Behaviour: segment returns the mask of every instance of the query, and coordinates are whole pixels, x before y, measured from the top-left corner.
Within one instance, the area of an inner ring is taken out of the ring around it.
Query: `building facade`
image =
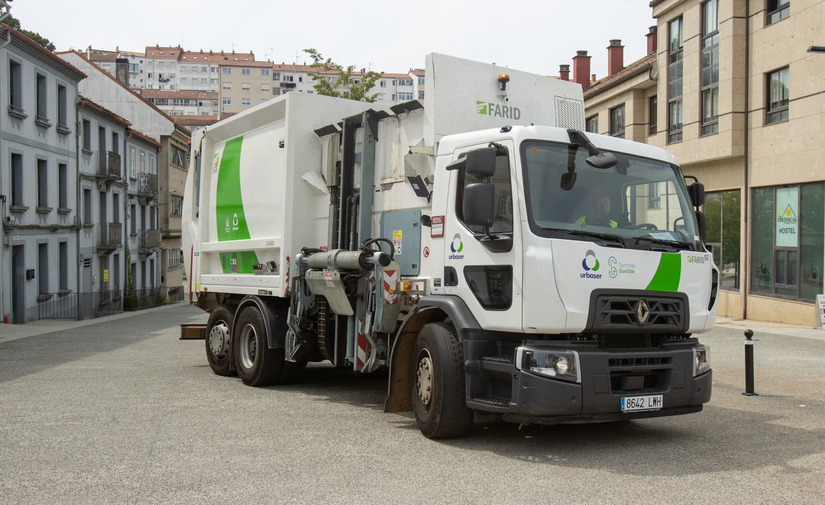
[[[659,36],[654,59],[649,55],[638,61],[652,68],[629,77],[630,67],[584,88],[588,129],[605,134],[619,134],[665,148],[675,155],[686,175],[697,177],[706,187],[707,239],[721,273],[719,315],[810,326],[817,320],[816,296],[823,293],[822,273],[825,268],[825,168],[825,80],[821,79],[825,54],[808,52],[810,46],[823,44],[824,0],[654,0],[651,4],[656,25],[653,36]]]
[[[161,244],[159,224],[159,166],[161,143],[131,128],[127,131],[125,155],[125,178],[128,182],[125,210],[126,220],[126,236],[125,271],[130,280],[124,279],[122,285],[131,288],[135,292],[145,294],[161,286]]]
[[[215,116],[219,114],[219,94],[215,92],[187,90],[164,90],[142,89],[138,91],[142,97],[163,111],[171,116]]]
[[[163,137],[160,154],[159,195],[161,246],[161,286],[169,291],[171,296],[181,292],[184,280],[181,220],[184,190],[189,164],[189,141],[192,134],[185,128],[176,124],[171,135]]]
[[[4,26],[0,29],[0,38],[8,43],[0,45],[0,81],[3,91],[0,95],[0,213],[3,225],[0,253],[0,307],[5,322],[20,323],[38,319],[41,304],[64,296],[78,289],[78,254],[79,204],[77,185],[77,141],[75,136],[76,110],[78,82],[86,76],[82,71],[62,60],[11,28]]]
[[[238,113],[265,102],[273,97],[273,64],[268,62],[238,61],[227,60],[219,64],[220,88],[219,92],[220,100],[220,114],[233,114]]]

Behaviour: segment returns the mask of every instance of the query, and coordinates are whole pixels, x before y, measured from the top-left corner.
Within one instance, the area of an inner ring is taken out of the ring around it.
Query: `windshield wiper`
[[[683,249],[690,249],[693,245],[687,242],[682,242],[674,240],[662,239],[650,237],[637,237],[634,244],[638,245],[642,240],[650,244],[655,244],[666,245],[674,248]]]
[[[577,236],[584,236],[602,239],[602,240],[609,241],[611,246],[614,244],[622,248],[626,248],[624,241],[619,237],[597,232],[590,231],[584,230],[561,230],[566,233]],[[604,246],[606,244],[598,244]]]

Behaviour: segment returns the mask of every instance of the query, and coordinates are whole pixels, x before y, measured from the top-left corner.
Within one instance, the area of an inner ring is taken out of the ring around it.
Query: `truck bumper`
[[[712,389],[712,371],[693,377],[693,346],[678,345],[670,349],[664,347],[655,351],[602,351],[578,349],[581,375],[581,383],[568,382],[517,370],[513,364],[510,400],[487,406],[470,398],[467,404],[474,409],[500,413],[506,421],[543,424],[603,422],[687,414],[701,411],[710,398]],[[662,408],[658,410],[629,412],[621,412],[622,397],[662,395]]]

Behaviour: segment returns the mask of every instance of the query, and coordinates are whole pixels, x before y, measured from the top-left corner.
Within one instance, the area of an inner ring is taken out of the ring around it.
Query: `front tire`
[[[414,348],[414,358],[411,362],[411,395],[416,423],[424,436],[431,439],[437,439],[459,437],[467,433],[472,425],[472,411],[466,406],[465,389],[465,377],[463,369],[463,348],[456,335],[452,325],[444,323],[431,323],[424,326],[417,336]]]
[[[206,330],[205,348],[208,362],[212,370],[216,375],[223,376],[227,376],[234,375],[234,371],[230,369],[231,358],[230,355],[231,343],[230,336],[235,314],[226,306],[220,305],[211,312],[207,325]]]

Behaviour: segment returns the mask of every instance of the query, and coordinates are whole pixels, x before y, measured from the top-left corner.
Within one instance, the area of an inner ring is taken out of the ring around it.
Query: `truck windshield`
[[[571,238],[613,243],[623,247],[644,249],[655,247],[693,249],[698,240],[693,212],[680,169],[664,162],[613,152],[618,160],[617,166],[607,169],[598,169],[586,164],[587,150],[578,146],[545,141],[526,141],[521,146],[528,213],[531,230],[539,236]]]

